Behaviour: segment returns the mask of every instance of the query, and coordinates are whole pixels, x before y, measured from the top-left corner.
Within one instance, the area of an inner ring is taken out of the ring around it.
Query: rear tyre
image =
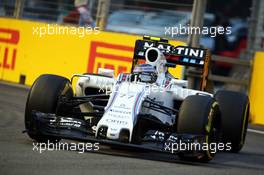
[[[212,97],[208,96],[196,95],[188,96],[183,102],[180,108],[178,120],[177,125],[177,133],[182,134],[186,134],[201,135],[205,136],[205,144],[209,145],[212,143],[218,143],[219,138],[220,126],[220,119],[218,103]],[[208,149],[199,151],[199,154],[188,153],[188,150],[179,153],[180,159],[190,161],[194,161],[207,162],[211,160],[214,156],[216,152],[216,150],[210,146],[208,146]]]
[[[220,109],[222,118],[222,141],[227,144],[227,143],[231,143],[231,152],[238,153],[242,148],[244,144],[246,136],[248,124],[249,116],[249,109],[250,105],[249,100],[247,95],[237,92],[221,90],[221,91],[216,92],[215,97],[219,104]]]
[[[47,142],[48,140],[53,142],[61,140],[59,139],[61,138],[47,136],[43,135],[37,130],[36,125],[32,116],[32,110],[34,110],[45,113],[55,113],[60,115],[66,109],[58,108],[58,100],[60,96],[65,96],[71,98],[73,95],[73,91],[69,79],[56,75],[44,74],[37,78],[31,88],[28,95],[26,104],[25,113],[25,127],[30,138],[31,138],[39,142]]]

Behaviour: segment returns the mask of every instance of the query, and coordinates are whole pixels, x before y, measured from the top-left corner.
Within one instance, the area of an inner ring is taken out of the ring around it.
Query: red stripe
[[[107,58],[116,60],[120,61],[124,61],[131,62],[132,60],[132,58],[121,56],[109,54],[101,53],[97,53],[96,56],[99,57]]]

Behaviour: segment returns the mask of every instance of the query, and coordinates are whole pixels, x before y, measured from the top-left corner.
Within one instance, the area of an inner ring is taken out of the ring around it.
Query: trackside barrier
[[[39,27],[48,27],[48,24],[44,23],[4,18],[0,18],[0,80],[10,81],[17,83],[24,83],[30,86],[39,75],[47,73],[61,75],[70,78],[72,74],[89,72],[96,73],[98,68],[101,67],[115,69],[115,76],[120,72],[129,72],[131,68],[131,63],[133,55],[133,49],[135,40],[141,38],[141,36],[130,35],[119,33],[101,32],[98,34],[92,34],[81,37],[77,35],[64,34],[56,35],[46,35],[41,37],[33,35],[33,28]],[[263,91],[264,83],[263,79],[264,71],[264,52],[258,52],[255,56],[250,89],[251,111],[251,119],[253,123],[264,124],[264,109],[262,106],[264,103],[264,95]],[[178,67],[169,71],[177,77],[182,77],[182,67]],[[181,41],[172,41],[172,45],[186,45]]]
[[[250,109],[251,107],[251,117],[252,123],[260,124],[264,125],[264,90],[263,92],[264,86],[264,77],[263,79],[264,73],[264,52],[256,52],[253,65],[252,77],[251,78],[250,98],[251,104]]]
[[[120,72],[130,72],[135,40],[140,38],[143,36],[138,36],[118,33],[114,33],[98,31],[82,37],[82,36],[74,34],[61,34],[46,35],[41,37],[36,34],[36,28],[46,28],[51,24],[5,18],[0,18],[0,79],[3,80],[31,85],[38,76],[45,73],[61,75],[70,78],[72,74],[89,72],[90,73],[96,73],[99,67],[114,69],[116,75]],[[178,67],[170,70],[176,77],[182,78],[182,67]],[[170,42],[175,45],[185,45],[183,42],[177,41]],[[53,24],[56,27],[62,27],[56,24]]]

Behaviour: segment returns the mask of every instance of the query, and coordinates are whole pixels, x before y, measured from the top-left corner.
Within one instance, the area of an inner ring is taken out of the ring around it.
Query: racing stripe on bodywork
[[[134,107],[133,114],[133,119],[134,119],[136,118],[135,117],[136,113],[139,107],[139,102],[141,98],[144,93],[144,91],[143,91],[139,93],[136,100]],[[135,124],[135,120],[134,120],[134,122]]]
[[[119,86],[116,86],[113,97],[110,102],[108,106],[106,107],[105,112],[105,113],[108,112],[108,111],[111,107],[117,96],[118,92]]]

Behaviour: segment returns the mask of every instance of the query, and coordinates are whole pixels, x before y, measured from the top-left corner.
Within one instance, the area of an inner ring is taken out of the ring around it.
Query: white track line
[[[247,129],[248,133],[249,132],[255,133],[262,134],[264,135],[264,131],[257,130],[251,129]]]

